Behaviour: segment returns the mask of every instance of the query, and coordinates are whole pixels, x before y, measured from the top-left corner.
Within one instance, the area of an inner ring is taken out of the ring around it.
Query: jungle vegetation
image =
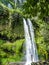
[[[38,52],[39,60],[44,61],[49,60],[49,0],[27,0],[21,4],[20,4],[19,0],[17,0],[17,3],[15,4],[14,0],[0,0],[0,65],[8,65],[9,61],[10,62],[22,61],[23,56],[24,56],[23,52],[22,48],[23,50],[23,45],[25,41],[24,34],[23,19],[23,18],[28,19],[26,18],[30,18],[30,19],[32,22],[34,26],[35,40],[35,44],[36,42]],[[9,2],[12,8],[9,8],[8,6]]]

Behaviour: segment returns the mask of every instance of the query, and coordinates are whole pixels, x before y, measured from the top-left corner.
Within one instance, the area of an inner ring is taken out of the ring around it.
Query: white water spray
[[[10,3],[8,3],[8,7],[12,9],[12,7]]]
[[[23,19],[24,25],[25,37],[26,43],[25,41],[26,45],[26,65],[29,65],[27,64],[31,65],[31,43],[30,45],[31,42],[29,34],[28,27],[25,19]]]
[[[37,50],[34,38],[34,31],[32,23],[29,18],[28,20],[27,18],[28,26],[29,24],[30,33],[31,37],[30,35],[31,39],[32,49],[32,62],[38,62],[38,57]]]
[[[25,65],[31,65],[32,62],[38,62],[38,56],[36,46],[34,42],[34,32],[32,24],[30,20],[31,19],[27,19],[27,22],[24,18],[23,20],[24,24],[25,37],[26,43],[25,41],[26,45],[26,61]]]

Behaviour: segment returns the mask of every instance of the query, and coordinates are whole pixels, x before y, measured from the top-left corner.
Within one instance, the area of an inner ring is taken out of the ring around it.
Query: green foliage
[[[5,41],[1,39],[0,40],[0,45],[5,43]]]
[[[35,36],[36,38],[35,39],[36,39],[37,47],[38,49],[39,58],[40,60],[48,60],[49,56],[48,54],[49,54],[49,52],[47,50],[49,45],[49,42],[47,41],[45,41],[49,39],[49,34],[48,33],[46,34],[46,32],[48,32],[48,30],[45,29],[45,26],[47,28],[45,24],[46,24],[44,21],[38,19],[38,22],[36,21],[36,23],[38,24],[39,28],[38,28],[35,30],[35,33],[36,35]],[[45,35],[48,35],[48,36]],[[47,26],[49,26],[47,25]],[[47,30],[45,31],[45,30]],[[46,37],[45,36],[46,36]],[[48,38],[47,37],[48,37]],[[45,39],[46,38],[46,39]]]
[[[28,0],[24,3],[24,6],[23,6],[23,12],[26,17],[29,17],[32,21],[33,24],[34,24],[34,28],[35,28],[35,39],[37,44],[37,48],[38,48],[38,54],[39,54],[39,58],[40,60],[48,60],[49,57],[49,52],[47,50],[49,45],[49,31],[48,31],[49,30],[49,23],[48,23],[49,21],[46,20],[46,21],[43,20],[44,17],[45,17],[45,19],[46,19],[46,17],[48,17],[49,16],[49,3],[48,3],[49,1],[48,0]],[[48,24],[47,23],[48,23]]]
[[[23,7],[24,9],[24,14],[30,16],[28,17],[32,16],[30,17],[37,16],[41,18],[45,17],[43,16],[48,16],[49,14],[49,2],[48,4],[49,1],[47,0],[27,0],[27,2],[25,2]]]
[[[8,16],[5,15],[6,14],[6,12],[2,12],[2,14],[0,18],[1,18],[1,20],[0,20],[0,33],[1,35],[4,35],[6,36],[10,39],[12,38],[12,40],[15,40],[15,38],[19,37],[18,38],[23,38],[23,35],[24,33],[23,33],[24,31],[23,31],[23,22],[22,22],[22,17],[18,13],[15,13],[15,12],[14,13],[10,13],[8,12],[8,14],[7,14]],[[1,17],[3,17],[2,19]],[[5,10],[6,11],[6,10]],[[4,15],[4,16],[3,16]]]
[[[11,43],[10,42],[7,42],[3,44],[3,42],[2,43],[0,47],[0,60],[2,61],[0,62],[2,65],[7,65],[7,63],[9,63],[9,62],[16,62],[16,61],[21,61],[23,57],[22,47],[23,48],[22,46],[24,42],[24,39],[16,40],[15,42]],[[2,40],[3,41],[3,40]],[[20,50],[21,49],[21,50]]]
[[[49,1],[47,0],[28,0],[25,2],[24,3],[23,8],[18,8],[18,4],[15,5],[14,1],[12,0],[3,0],[5,1],[1,0],[0,1],[0,33],[2,36],[6,36],[7,38],[11,40],[12,38],[12,41],[17,39],[24,38],[24,33],[22,19],[24,17],[28,18],[29,17],[31,19],[34,26],[35,34],[35,39],[37,46],[39,58],[41,60],[49,60],[49,21],[46,20],[45,22],[43,19],[45,16],[45,20],[49,15]],[[5,63],[11,62],[15,62],[21,60],[20,58],[24,56],[23,55],[21,52],[22,52],[21,47],[23,43],[21,43],[25,40],[20,40],[16,41],[13,43],[7,42],[9,41],[6,42],[2,40],[0,40],[0,47],[1,55],[0,53],[1,58],[0,56],[1,61],[0,62],[2,62],[3,65],[5,65]],[[10,3],[12,7],[12,9],[11,9],[7,7],[8,5],[8,3]]]

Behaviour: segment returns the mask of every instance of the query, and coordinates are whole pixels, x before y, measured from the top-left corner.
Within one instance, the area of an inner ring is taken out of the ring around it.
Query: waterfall
[[[34,31],[32,23],[29,18],[28,20],[27,18],[28,26],[29,24],[30,34],[32,47],[32,54],[31,52],[32,56],[32,62],[37,62],[38,60],[37,48],[36,47],[34,37]]]
[[[27,22],[24,18],[23,20],[24,26],[25,37],[26,49],[26,53],[25,57],[26,55],[25,59],[26,57],[26,61],[25,65],[31,65],[32,62],[38,62],[38,57],[37,50],[34,40],[34,31],[33,26],[30,20],[31,19],[27,19]]]
[[[26,65],[31,64],[31,43],[30,45],[31,42],[29,33],[27,24],[25,19],[23,19],[24,25],[25,37],[26,43],[25,41],[26,45],[26,63],[27,61]]]
[[[8,7],[12,9],[12,7],[10,3],[8,3]]]
[[[15,4],[19,2],[19,3],[23,4],[22,3],[26,1],[27,0],[14,0]]]

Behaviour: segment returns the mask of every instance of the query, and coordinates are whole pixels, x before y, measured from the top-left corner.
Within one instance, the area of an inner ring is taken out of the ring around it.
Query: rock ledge
[[[40,62],[42,61],[38,62],[35,62],[37,63],[32,62],[32,65],[49,65],[49,62],[48,61]],[[25,65],[25,62],[12,62],[10,63],[8,64],[10,65]]]

